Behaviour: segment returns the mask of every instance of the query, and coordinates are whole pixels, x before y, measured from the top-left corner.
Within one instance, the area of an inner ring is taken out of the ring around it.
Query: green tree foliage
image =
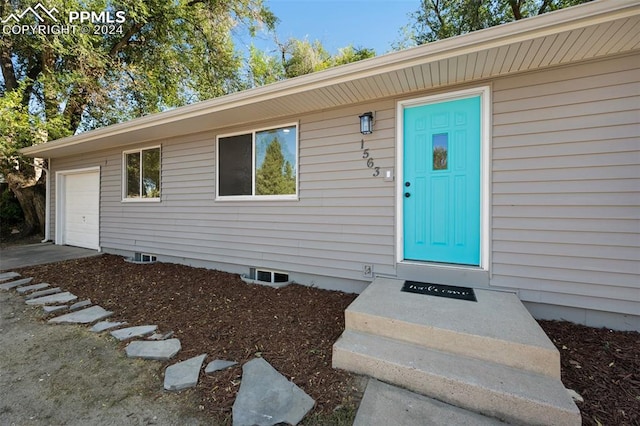
[[[276,40],[278,55],[271,55],[252,46],[251,45],[248,66],[248,87],[256,87],[282,80],[308,74],[336,66],[342,65],[374,57],[376,53],[373,49],[349,46],[339,49],[337,54],[332,56],[318,40],[313,42],[291,38],[286,43],[281,43]]]
[[[280,141],[275,137],[267,147],[264,160],[262,164],[256,172],[256,195],[271,195],[296,194],[296,181],[292,165],[284,158]]]
[[[533,16],[586,2],[590,0],[422,0],[420,9],[412,15],[412,21],[408,31],[405,27],[405,40],[395,45],[394,47],[405,47],[409,44],[422,44],[455,36],[509,22]]]
[[[248,84],[249,87],[256,87],[270,84],[283,79],[285,74],[283,64],[277,57],[268,55],[267,53],[256,48],[255,46],[251,45],[250,47],[248,69],[249,69]]]
[[[332,62],[333,66],[337,66],[375,57],[375,52],[373,49],[360,47],[356,48],[352,45],[347,46],[338,50],[338,54],[332,58]]]
[[[45,2],[48,9],[56,8],[59,24],[68,24],[69,12],[124,12],[125,22],[114,26],[115,31],[94,33],[92,24],[85,25],[89,32],[79,30],[55,34],[27,33],[0,35],[0,151],[0,169],[27,214],[27,209],[17,191],[35,185],[33,167],[17,154],[20,148],[126,120],[239,90],[244,87],[240,70],[242,60],[232,44],[231,31],[240,24],[253,30],[262,24],[272,29],[277,19],[259,0],[50,0]],[[38,4],[37,0],[0,0],[0,17],[4,18]],[[28,12],[20,24],[39,24],[34,15]]]
[[[288,43],[287,50],[288,58],[283,57],[283,64],[286,78],[290,78],[326,69],[332,66],[331,55],[327,52],[319,41],[310,42],[306,40],[291,39]]]

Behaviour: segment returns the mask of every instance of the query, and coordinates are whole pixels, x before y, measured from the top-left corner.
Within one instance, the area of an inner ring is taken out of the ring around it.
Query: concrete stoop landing
[[[560,380],[560,359],[559,352],[519,300],[515,294],[475,289],[477,302],[452,299],[402,292],[403,280],[377,278],[367,288],[345,311],[345,331],[333,348],[333,367],[366,375],[457,407],[514,424],[581,425],[581,417],[579,411]]]

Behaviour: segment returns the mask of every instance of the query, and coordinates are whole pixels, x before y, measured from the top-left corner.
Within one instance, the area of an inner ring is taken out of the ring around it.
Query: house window
[[[270,283],[285,283],[289,281],[289,276],[287,273],[274,271],[270,270],[265,270],[254,268],[250,268],[249,278],[259,281]]]
[[[124,152],[123,198],[126,200],[154,200],[158,201],[160,198],[160,147],[154,147]]]
[[[227,197],[242,198],[297,198],[297,125],[290,125],[281,127],[228,136],[218,137],[218,196],[223,198]]]

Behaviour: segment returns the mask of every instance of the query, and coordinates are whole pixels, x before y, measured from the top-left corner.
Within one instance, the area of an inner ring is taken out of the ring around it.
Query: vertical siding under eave
[[[640,311],[640,71],[637,56],[627,56],[500,79],[493,86],[492,203],[492,285],[520,289],[522,298],[529,301],[614,311],[637,315]]]
[[[299,201],[215,201],[215,147],[216,133],[204,133],[150,143],[162,145],[161,203],[121,202],[122,149],[55,160],[55,170],[63,170],[101,165],[101,205],[100,244],[104,251],[138,251],[167,256],[251,267],[255,266],[305,274],[311,274],[363,281],[363,264],[373,264],[376,273],[394,274],[394,182],[383,182],[382,176],[374,178],[361,154],[358,115],[367,110],[377,111],[376,132],[364,138],[377,167],[390,168],[394,167],[394,102],[388,101],[364,106],[343,108],[266,124],[277,125],[299,120]],[[221,132],[249,131],[253,128],[233,128]]]

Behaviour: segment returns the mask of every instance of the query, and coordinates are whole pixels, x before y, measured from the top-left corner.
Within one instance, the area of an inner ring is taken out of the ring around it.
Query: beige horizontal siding
[[[640,309],[640,64],[635,56],[627,56],[500,79],[493,85],[492,208],[492,286],[520,289],[522,298],[528,301],[614,311],[637,315]]]
[[[374,172],[367,167],[361,151],[358,115],[367,110],[376,111],[376,133],[367,137],[366,146],[378,167],[393,167],[395,162],[394,141],[395,110],[393,101],[284,119],[282,123],[299,120],[299,200],[255,201],[215,201],[216,187],[215,133],[203,133],[170,140],[163,140],[144,145],[162,144],[162,198],[160,203],[122,202],[122,152],[117,150],[58,161],[55,165],[56,170],[101,165],[101,208],[100,243],[104,250],[140,251],[163,255],[223,263],[271,268],[284,271],[323,275],[351,279],[362,279],[362,263],[374,264],[377,272],[394,273],[394,221],[394,184],[370,176]],[[221,130],[219,134],[255,130],[248,127]]]
[[[635,56],[620,57],[501,78],[492,82],[491,199],[491,225],[490,286],[518,289],[523,300],[634,314],[640,312],[640,67]],[[358,116],[368,110],[376,112],[375,133],[365,136],[365,146],[379,168],[395,168],[395,101],[389,100],[289,117],[277,122],[260,123],[257,128],[299,121],[299,200],[266,201],[216,201],[216,132],[195,134],[147,145],[162,144],[162,200],[159,204],[122,202],[122,151],[114,150],[53,161],[54,171],[101,166],[101,202],[100,245],[107,250],[139,251],[181,258],[274,269],[362,281],[362,264],[373,264],[376,273],[395,275],[395,183],[372,177],[361,150]],[[424,65],[406,71],[410,81],[439,80],[441,75],[449,75],[458,64],[450,63],[439,66],[428,65],[429,73],[423,75]],[[409,90],[402,81],[384,75],[376,84]],[[477,54],[477,72],[482,73],[485,61],[496,62],[484,53]],[[254,130],[254,127],[220,129],[219,134]],[[380,90],[372,83],[366,87],[374,97]],[[339,100],[346,95],[335,91],[325,94]],[[517,55],[506,50],[495,55]]]

